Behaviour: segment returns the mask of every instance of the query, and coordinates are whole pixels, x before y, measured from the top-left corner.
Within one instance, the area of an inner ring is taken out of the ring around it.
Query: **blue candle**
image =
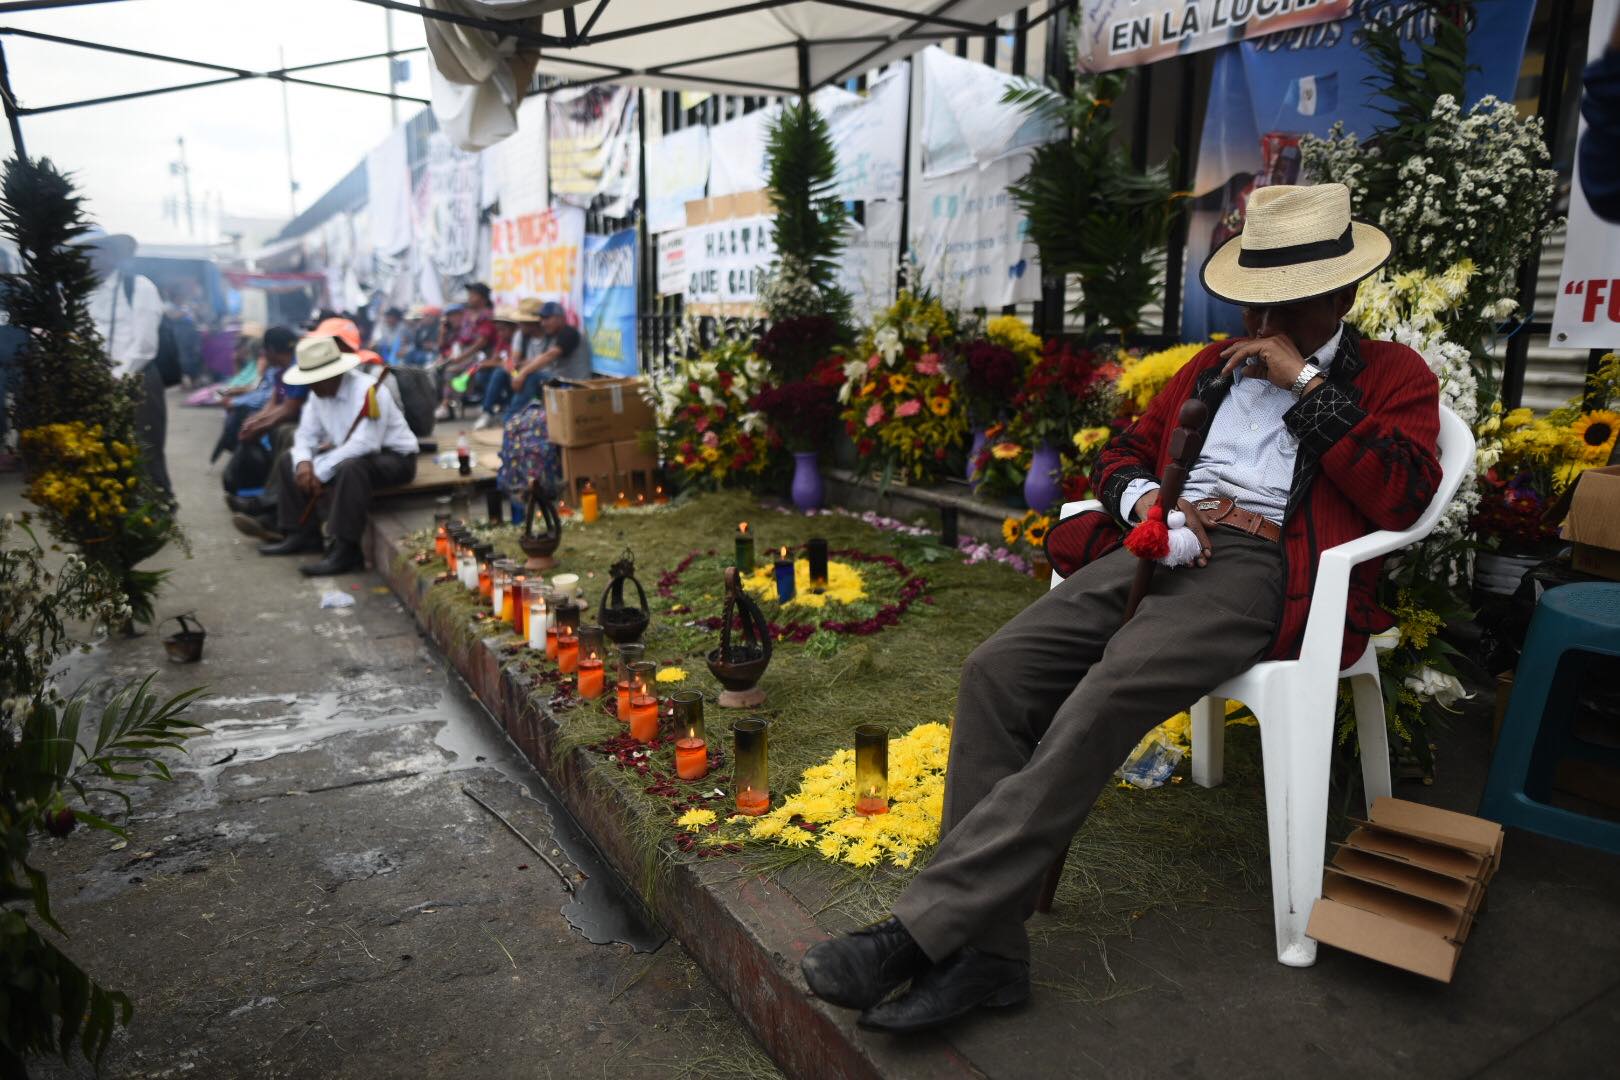
[[[787,550],[784,546],[782,550],[782,557],[777,559],[774,564],[775,579],[779,602],[784,604],[794,599],[796,595],[794,562],[787,557]]]

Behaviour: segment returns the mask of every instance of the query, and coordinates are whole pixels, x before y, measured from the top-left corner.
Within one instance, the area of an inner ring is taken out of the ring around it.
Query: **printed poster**
[[[633,376],[639,373],[637,353],[638,316],[637,301],[637,230],[625,229],[607,236],[585,236],[584,257],[583,332],[588,335],[594,372],[601,375]]]
[[[1595,215],[1582,189],[1578,160],[1571,192],[1567,241],[1552,326],[1552,343],[1558,347],[1594,349],[1620,347],[1620,226],[1603,221]],[[1588,61],[1599,58],[1608,38],[1597,29],[1614,26],[1620,0],[1595,0],[1592,14]],[[1584,135],[1587,126],[1583,117],[1578,130]]]
[[[441,132],[434,132],[429,139],[428,181],[429,249],[434,268],[444,277],[469,276],[476,267],[478,255],[479,204],[481,197],[480,154],[457,149]]]
[[[660,234],[655,237],[657,265],[657,288],[659,296],[685,295],[687,285],[685,251],[686,230],[682,229]]]
[[[1214,332],[1241,333],[1241,315],[1235,307],[1208,296],[1198,275],[1211,250],[1241,232],[1248,195],[1260,185],[1310,183],[1301,173],[1299,144],[1303,135],[1326,136],[1335,121],[1343,120],[1346,130],[1366,136],[1384,121],[1365,81],[1372,72],[1362,46],[1361,18],[1356,16],[1272,34],[1220,51],[1216,57],[1193,189],[1185,267],[1182,338],[1196,341]],[[1535,0],[1497,0],[1475,6],[1475,24],[1469,39],[1468,99],[1472,103],[1488,93],[1512,101]],[[1392,17],[1410,4],[1401,2],[1376,8],[1381,19]],[[1358,0],[1355,11],[1367,6]]]
[[[1078,71],[1099,71],[1138,65],[1344,17],[1355,7],[1351,0],[1084,0],[1080,8],[1080,23],[1074,38]]]
[[[1028,237],[1027,221],[1007,191],[1008,185],[1027,173],[1031,152],[1025,150],[999,159],[982,168],[966,168],[941,177],[924,177],[914,188],[909,224],[910,248],[919,263],[922,286],[935,292],[947,307],[964,310],[983,307],[989,309],[1040,298],[1041,278],[1036,246]]]
[[[605,201],[601,212],[608,217],[627,217],[638,193],[639,152],[640,142],[637,131],[637,91],[623,86],[591,86],[548,93],[548,141],[550,186],[552,198],[572,205],[588,206],[600,195]]]
[[[556,206],[540,212],[496,219],[491,223],[491,266],[489,282],[496,306],[510,306],[529,296],[563,304],[570,324],[580,325],[583,306],[582,256],[584,244],[585,212],[578,207]]]

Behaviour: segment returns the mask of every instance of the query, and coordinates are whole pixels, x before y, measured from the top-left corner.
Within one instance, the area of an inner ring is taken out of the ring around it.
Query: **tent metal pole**
[[[21,13],[114,2],[120,2],[120,0],[13,0],[13,2],[0,3],[0,15]]]
[[[191,83],[81,100],[51,105],[27,108],[18,108],[14,110],[21,116],[39,115],[98,105],[116,103],[193,89],[237,83],[249,80],[252,76],[228,76],[203,80]]]
[[[795,45],[797,62],[798,82],[798,94],[802,101],[808,99],[810,92],[810,62],[809,43],[801,38],[796,41]]]
[[[1054,82],[1065,95],[1071,93],[1074,85],[1074,74],[1067,48],[1069,22],[1067,10],[1069,6],[1056,0],[1049,0],[1051,7],[1047,13],[1053,16],[1046,43],[1046,72],[1048,80]],[[1060,336],[1064,328],[1064,312],[1066,297],[1066,275],[1052,274],[1043,264],[1040,309],[1035,329],[1044,339]]]
[[[944,0],[932,16],[925,18],[909,12],[901,14],[913,19],[912,24],[905,30],[890,36],[872,49],[827,77],[824,81],[828,84],[837,83],[851,72],[864,70],[872,58],[878,55],[889,45],[904,40],[908,40],[914,33],[919,38],[925,37],[934,38],[953,37],[955,34],[924,34],[918,33],[929,20],[938,21],[938,17],[956,5],[961,0]],[[982,32],[983,27],[969,25],[977,32]]]
[[[639,141],[638,172],[639,199],[638,226],[638,244],[640,260],[637,323],[642,339],[638,347],[638,365],[644,372],[650,368],[650,335],[644,331],[649,324],[647,313],[657,296],[652,273],[654,269],[648,215],[649,200],[647,178],[647,91],[643,88],[637,88],[637,136]]]
[[[16,104],[10,83],[8,66],[5,58],[3,42],[0,42],[0,101],[3,105],[13,140],[15,157],[20,160],[26,160],[27,156]]]
[[[1166,272],[1163,305],[1162,331],[1168,338],[1179,338],[1180,334],[1184,257],[1189,225],[1189,213],[1186,203],[1178,200],[1171,223],[1166,254]],[[1185,192],[1191,183],[1192,139],[1192,122],[1198,66],[1195,54],[1181,57],[1179,66],[1181,79],[1178,96],[1178,114],[1174,133],[1176,162],[1173,183],[1175,192]]]
[[[920,83],[920,67],[914,60],[908,63],[908,103],[904,136],[901,179],[899,236],[897,242],[896,286],[897,291],[915,286],[908,280],[907,263],[909,252],[909,215],[911,199],[911,175],[913,164],[913,115],[920,106],[918,100],[918,90]]]

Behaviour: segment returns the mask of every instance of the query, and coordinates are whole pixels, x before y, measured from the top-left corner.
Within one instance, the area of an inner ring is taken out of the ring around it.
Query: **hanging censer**
[[[530,484],[527,492],[523,535],[519,539],[520,546],[528,558],[526,569],[533,571],[549,570],[556,565],[553,556],[559,546],[561,537],[561,521],[554,501],[537,477]],[[544,530],[541,534],[534,533],[537,510],[542,519]]]
[[[725,689],[719,694],[718,705],[727,708],[756,708],[764,704],[765,694],[757,685],[771,659],[772,649],[768,622],[759,607],[743,590],[735,566],[725,569],[725,598],[719,648],[708,652],[707,663],[712,673]],[[733,639],[734,613],[740,616],[742,641]]]
[[[634,556],[627,548],[610,567],[611,579],[602,596],[599,607],[598,620],[608,638],[619,645],[638,641],[650,622],[650,610],[644,588],[634,574]],[[626,585],[634,585],[637,601],[636,605],[627,604],[625,599]]]

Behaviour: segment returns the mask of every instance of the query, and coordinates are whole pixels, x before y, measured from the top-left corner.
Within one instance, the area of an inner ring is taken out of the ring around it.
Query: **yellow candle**
[[[599,514],[599,502],[598,497],[594,490],[587,487],[581,497],[581,508],[582,518],[585,523],[591,523],[597,521]]]
[[[586,658],[578,662],[578,692],[580,697],[586,699],[595,699],[603,695],[604,689],[604,663],[599,659]]]
[[[579,659],[579,643],[577,635],[569,633],[559,632],[557,636],[557,662],[560,671],[565,674],[573,673],[578,669]]]

